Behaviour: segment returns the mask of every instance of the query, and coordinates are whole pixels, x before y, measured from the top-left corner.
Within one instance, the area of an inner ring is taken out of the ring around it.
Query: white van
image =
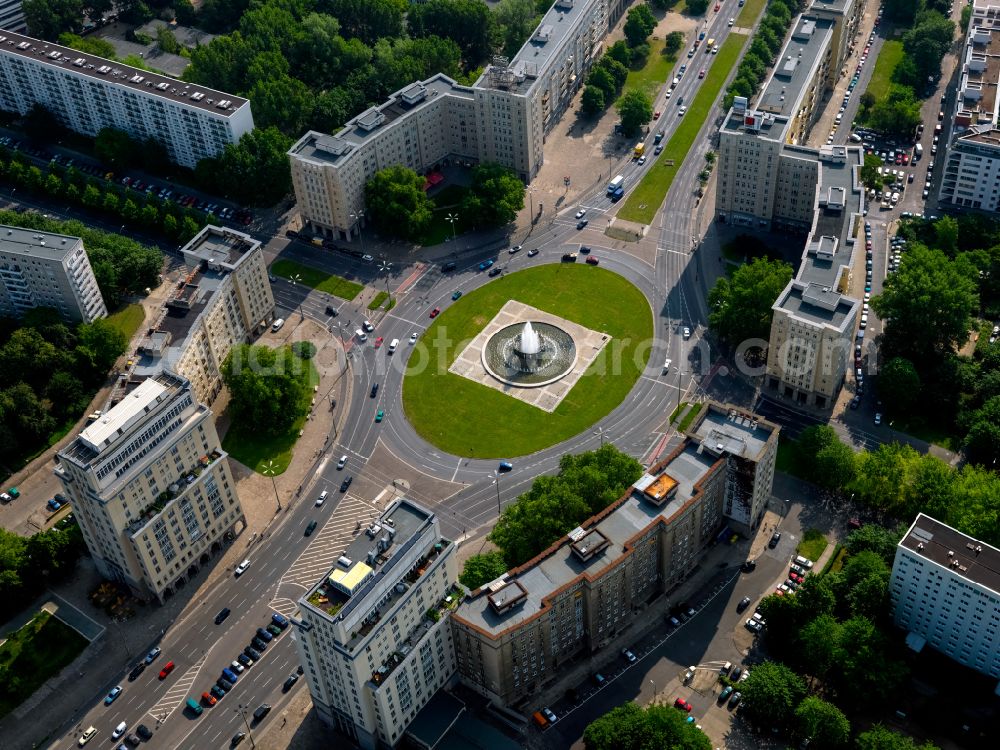
[[[328,490],[323,490],[318,497],[314,505],[318,507],[324,503],[328,496]]]
[[[273,322],[271,327],[273,332],[277,332],[281,329],[285,322],[283,318],[278,318]]]
[[[361,328],[355,330],[355,335],[360,342],[364,342],[367,341],[367,335]]]
[[[393,339],[390,343],[388,349],[388,353],[391,354],[395,351],[399,343],[399,339]]]
[[[793,562],[801,567],[807,569],[811,569],[814,565],[813,561],[810,560],[801,556],[796,556]]]

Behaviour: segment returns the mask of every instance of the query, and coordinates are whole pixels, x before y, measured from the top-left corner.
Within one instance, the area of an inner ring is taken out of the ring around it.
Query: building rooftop
[[[114,83],[124,88],[147,95],[157,97],[171,103],[189,106],[223,117],[232,117],[242,106],[249,106],[248,100],[197,84],[193,84],[84,53],[74,49],[5,30],[0,30],[0,52],[17,57],[26,58],[54,67],[73,71],[83,76],[97,80]]]
[[[792,279],[773,305],[773,309],[781,309],[795,317],[811,323],[830,326],[841,331],[854,319],[854,311],[858,302],[828,287],[816,284],[808,284]]]
[[[309,131],[294,144],[289,151],[290,155],[330,164],[343,163],[353,152],[375,136],[380,129],[408,113],[433,104],[443,95],[464,97],[472,101],[473,93],[471,88],[459,84],[444,74],[438,74],[426,80],[413,83],[391,95],[385,103],[371,108],[349,120],[340,131],[332,136],[315,131]]]
[[[758,460],[765,450],[768,440],[777,427],[771,423],[756,416],[730,407],[719,406],[709,403],[689,429],[688,434],[696,437],[700,441],[703,450],[715,455],[725,453],[751,460]]]
[[[956,575],[990,590],[994,596],[1000,596],[1000,550],[954,529],[922,513],[916,519],[898,546],[950,570]]]
[[[834,13],[840,15],[844,15],[855,0],[812,0],[808,9],[810,11],[824,11]]]
[[[496,635],[533,617],[545,608],[545,599],[582,576],[596,578],[616,563],[633,538],[655,523],[666,523],[692,500],[698,490],[698,484],[718,464],[719,459],[701,450],[693,440],[688,442],[638,480],[623,497],[601,514],[590,519],[539,556],[481,589],[459,605],[454,616],[473,626]]]
[[[69,253],[75,250],[81,242],[81,238],[37,230],[0,225],[0,253],[10,253],[56,261],[61,261]]]
[[[796,21],[792,34],[782,51],[769,78],[759,96],[755,108],[761,112],[771,114],[777,117],[790,118],[801,109],[801,103],[807,92],[807,84],[811,81],[833,34],[833,20],[814,18],[801,14]]]
[[[587,13],[593,0],[557,0],[546,13],[530,37],[506,66],[498,59],[487,67],[475,84],[475,88],[504,90],[525,95],[553,62],[566,57],[561,55],[565,43],[576,29],[581,17]],[[603,31],[597,38],[603,36]]]
[[[953,135],[959,134],[974,126],[988,126],[997,121],[998,113],[997,89],[1000,84],[1000,4],[995,0],[974,0],[972,16],[961,54],[961,72],[955,109]]]
[[[956,139],[960,142],[974,146],[980,147],[983,151],[993,151],[1000,148],[1000,129],[990,126],[974,126]]]
[[[209,269],[232,270],[252,251],[261,244],[248,234],[231,229],[212,225],[207,225],[181,249],[186,264],[191,267],[204,263]]]

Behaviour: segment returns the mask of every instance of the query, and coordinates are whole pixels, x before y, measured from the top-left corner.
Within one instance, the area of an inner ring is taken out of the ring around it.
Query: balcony
[[[438,603],[427,610],[412,632],[400,645],[398,651],[394,651],[383,665],[373,673],[370,681],[375,689],[382,685],[397,667],[402,664],[406,657],[446,614],[457,607],[464,593],[457,586],[453,586],[449,591]]]
[[[219,450],[214,450],[209,454],[201,457],[196,465],[188,471],[183,472],[181,476],[164,491],[157,496],[154,501],[144,508],[140,515],[125,527],[125,533],[130,536],[134,535],[154,517],[163,511],[166,506],[181,495],[206,471],[225,455]]]

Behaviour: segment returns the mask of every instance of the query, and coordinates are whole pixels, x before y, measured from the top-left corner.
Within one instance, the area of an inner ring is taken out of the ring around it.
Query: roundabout
[[[415,347],[407,363],[402,386],[402,403],[405,415],[417,435],[446,453],[467,458],[495,458],[521,456],[547,448],[583,432],[622,403],[647,365],[653,336],[653,314],[645,294],[619,274],[587,265],[545,264],[508,274],[470,292],[436,319]]]

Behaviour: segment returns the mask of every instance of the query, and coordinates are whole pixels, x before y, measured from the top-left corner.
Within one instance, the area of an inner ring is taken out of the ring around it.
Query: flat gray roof
[[[853,4],[856,0],[812,0],[809,6],[809,11],[826,11],[842,15],[845,14],[849,6]]]
[[[141,94],[158,97],[170,102],[187,105],[222,117],[230,117],[249,101],[241,97],[136,68],[124,64],[81,52],[64,46],[5,30],[0,30],[0,52],[42,63],[54,68],[64,69],[97,80],[115,84]]]
[[[496,635],[529,619],[543,609],[543,600],[582,575],[597,577],[620,560],[625,544],[655,521],[667,522],[693,498],[696,486],[720,459],[701,451],[694,441],[689,440],[682,450],[671,458],[654,474],[647,474],[640,478],[615,508],[594,524],[585,527],[588,532],[597,531],[610,542],[604,550],[584,561],[574,552],[571,534],[564,537],[556,550],[533,564],[529,564],[507,579],[522,586],[526,594],[521,603],[500,614],[490,605],[490,589],[484,586],[477,596],[461,603],[455,612],[456,617]],[[665,475],[677,491],[661,506],[652,501],[643,489],[661,480]]]
[[[810,17],[804,14],[796,19],[794,29],[774,66],[771,75],[757,100],[756,109],[790,118],[800,109],[802,100],[806,92],[806,84],[812,80],[814,71],[819,64],[822,55],[828,48],[834,25],[832,20]]]
[[[931,517],[920,513],[899,545],[914,554],[928,559],[950,570],[955,574],[990,590],[995,597],[1000,597],[1000,550],[942,523]]]
[[[27,257],[34,257],[61,262],[66,255],[76,249],[81,242],[80,238],[71,236],[47,232],[39,230],[0,225],[0,252],[21,255]]]
[[[207,225],[181,250],[186,262],[193,266],[197,262],[205,261],[211,265],[221,265],[231,269],[236,267],[243,258],[261,244],[248,234],[223,227]]]
[[[392,94],[385,103],[371,108],[349,120],[340,131],[333,135],[324,134],[316,131],[309,131],[292,146],[288,154],[332,164],[344,161],[355,150],[377,136],[382,128],[397,119],[433,103],[441,96],[453,96],[465,98],[471,102],[474,98],[472,88],[459,84],[444,74],[438,74],[426,80],[412,83]]]
[[[749,414],[740,412],[735,409],[718,409],[710,407],[704,418],[697,423],[691,431],[701,441],[704,448],[721,453],[722,451],[746,459],[757,459],[763,451],[775,427],[770,423]]]
[[[819,324],[828,325],[840,330],[853,316],[852,312],[857,304],[857,300],[845,296],[828,287],[792,280],[772,307],[781,309],[799,318]]]
[[[495,85],[495,80],[491,74],[492,65],[488,65],[475,84],[475,88],[507,90],[524,95],[542,74],[550,66],[566,40],[576,29],[581,19],[589,10],[595,0],[556,0],[555,4],[548,10],[529,38],[509,63],[508,69],[512,75],[505,78],[503,85]]]

